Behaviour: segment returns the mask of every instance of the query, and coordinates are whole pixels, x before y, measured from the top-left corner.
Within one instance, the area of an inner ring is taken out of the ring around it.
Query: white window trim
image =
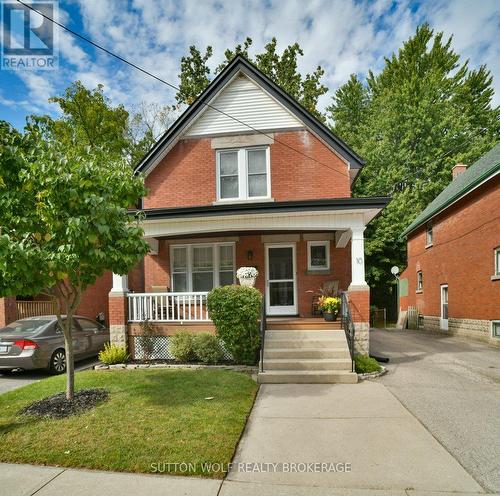
[[[307,250],[308,270],[313,271],[318,270],[316,271],[329,270],[330,268],[330,241],[307,241]],[[325,246],[326,256],[326,266],[312,266],[311,261],[312,263],[311,256],[311,246]]]
[[[498,247],[494,249],[494,276],[500,276],[500,247]]]
[[[200,243],[178,244],[174,244],[170,245],[170,275],[172,291],[173,291],[173,283],[174,265],[173,251],[176,249],[183,248],[187,249],[186,266],[187,292],[193,292],[192,277],[193,273],[192,256],[193,247],[205,247],[210,246],[213,250],[213,287],[219,287],[220,283],[220,267],[219,246],[232,246],[233,250],[233,284],[236,284],[236,257],[235,242],[219,242],[217,243]]]
[[[271,195],[271,182],[270,159],[270,146],[257,146],[238,148],[216,149],[216,203],[226,203],[261,201],[268,201],[272,200]],[[247,152],[253,150],[265,150],[266,154],[266,169],[267,191],[267,195],[263,196],[248,196],[248,167]],[[222,153],[237,152],[238,162],[238,186],[239,196],[232,198],[221,198],[220,177],[220,157]]]
[[[494,333],[494,325],[496,324],[500,325],[500,320],[492,320],[491,323],[491,338],[496,339],[500,339],[500,336],[496,336]]]

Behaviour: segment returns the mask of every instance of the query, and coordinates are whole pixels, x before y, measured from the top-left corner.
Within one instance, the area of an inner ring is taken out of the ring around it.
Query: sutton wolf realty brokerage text
[[[339,462],[283,462],[279,463],[267,462],[231,463],[192,463],[182,462],[176,463],[158,462],[156,463],[151,463],[151,473],[158,473],[178,472],[183,473],[203,473],[226,472],[233,470],[239,472],[258,472],[303,473],[320,473],[335,472],[346,473],[352,471],[351,463]]]

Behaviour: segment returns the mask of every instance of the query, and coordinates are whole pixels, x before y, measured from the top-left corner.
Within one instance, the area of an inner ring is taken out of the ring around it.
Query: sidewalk
[[[211,479],[105,472],[24,465],[0,464],[0,496],[88,496],[105,494],[109,496],[156,495],[223,496],[271,495],[316,496],[401,496],[446,495],[463,496],[485,494],[482,488],[382,384],[368,381],[357,385],[268,385],[262,386],[235,457],[234,466],[224,481]],[[248,472],[252,464],[288,463],[350,464],[350,471],[338,472],[323,469],[306,473],[284,472],[282,465],[276,471]]]

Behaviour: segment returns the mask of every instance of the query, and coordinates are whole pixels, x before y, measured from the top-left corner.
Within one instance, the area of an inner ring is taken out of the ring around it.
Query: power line
[[[147,75],[177,91],[181,91],[179,87],[163,79],[109,50],[88,38],[53,19],[52,18],[20,0],[17,0],[18,3],[42,16],[44,18],[75,36],[101,50],[120,61]],[[200,102],[205,106],[243,125],[251,130],[277,142],[295,152],[345,177],[349,177],[349,174],[346,174],[306,154],[286,143],[257,129],[235,117],[217,108],[206,102]]]
[[[500,215],[491,219],[460,235],[440,243],[433,243],[433,249],[461,239],[478,230],[491,223],[500,219]],[[424,250],[416,254],[412,254],[411,256],[407,256],[408,260],[412,258],[418,257],[427,252],[427,250]]]

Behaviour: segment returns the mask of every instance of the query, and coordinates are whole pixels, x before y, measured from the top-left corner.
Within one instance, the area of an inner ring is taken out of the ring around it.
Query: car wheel
[[[49,366],[49,371],[53,374],[61,374],[65,372],[66,368],[66,362],[65,351],[62,349],[57,349],[53,354],[50,361]]]

